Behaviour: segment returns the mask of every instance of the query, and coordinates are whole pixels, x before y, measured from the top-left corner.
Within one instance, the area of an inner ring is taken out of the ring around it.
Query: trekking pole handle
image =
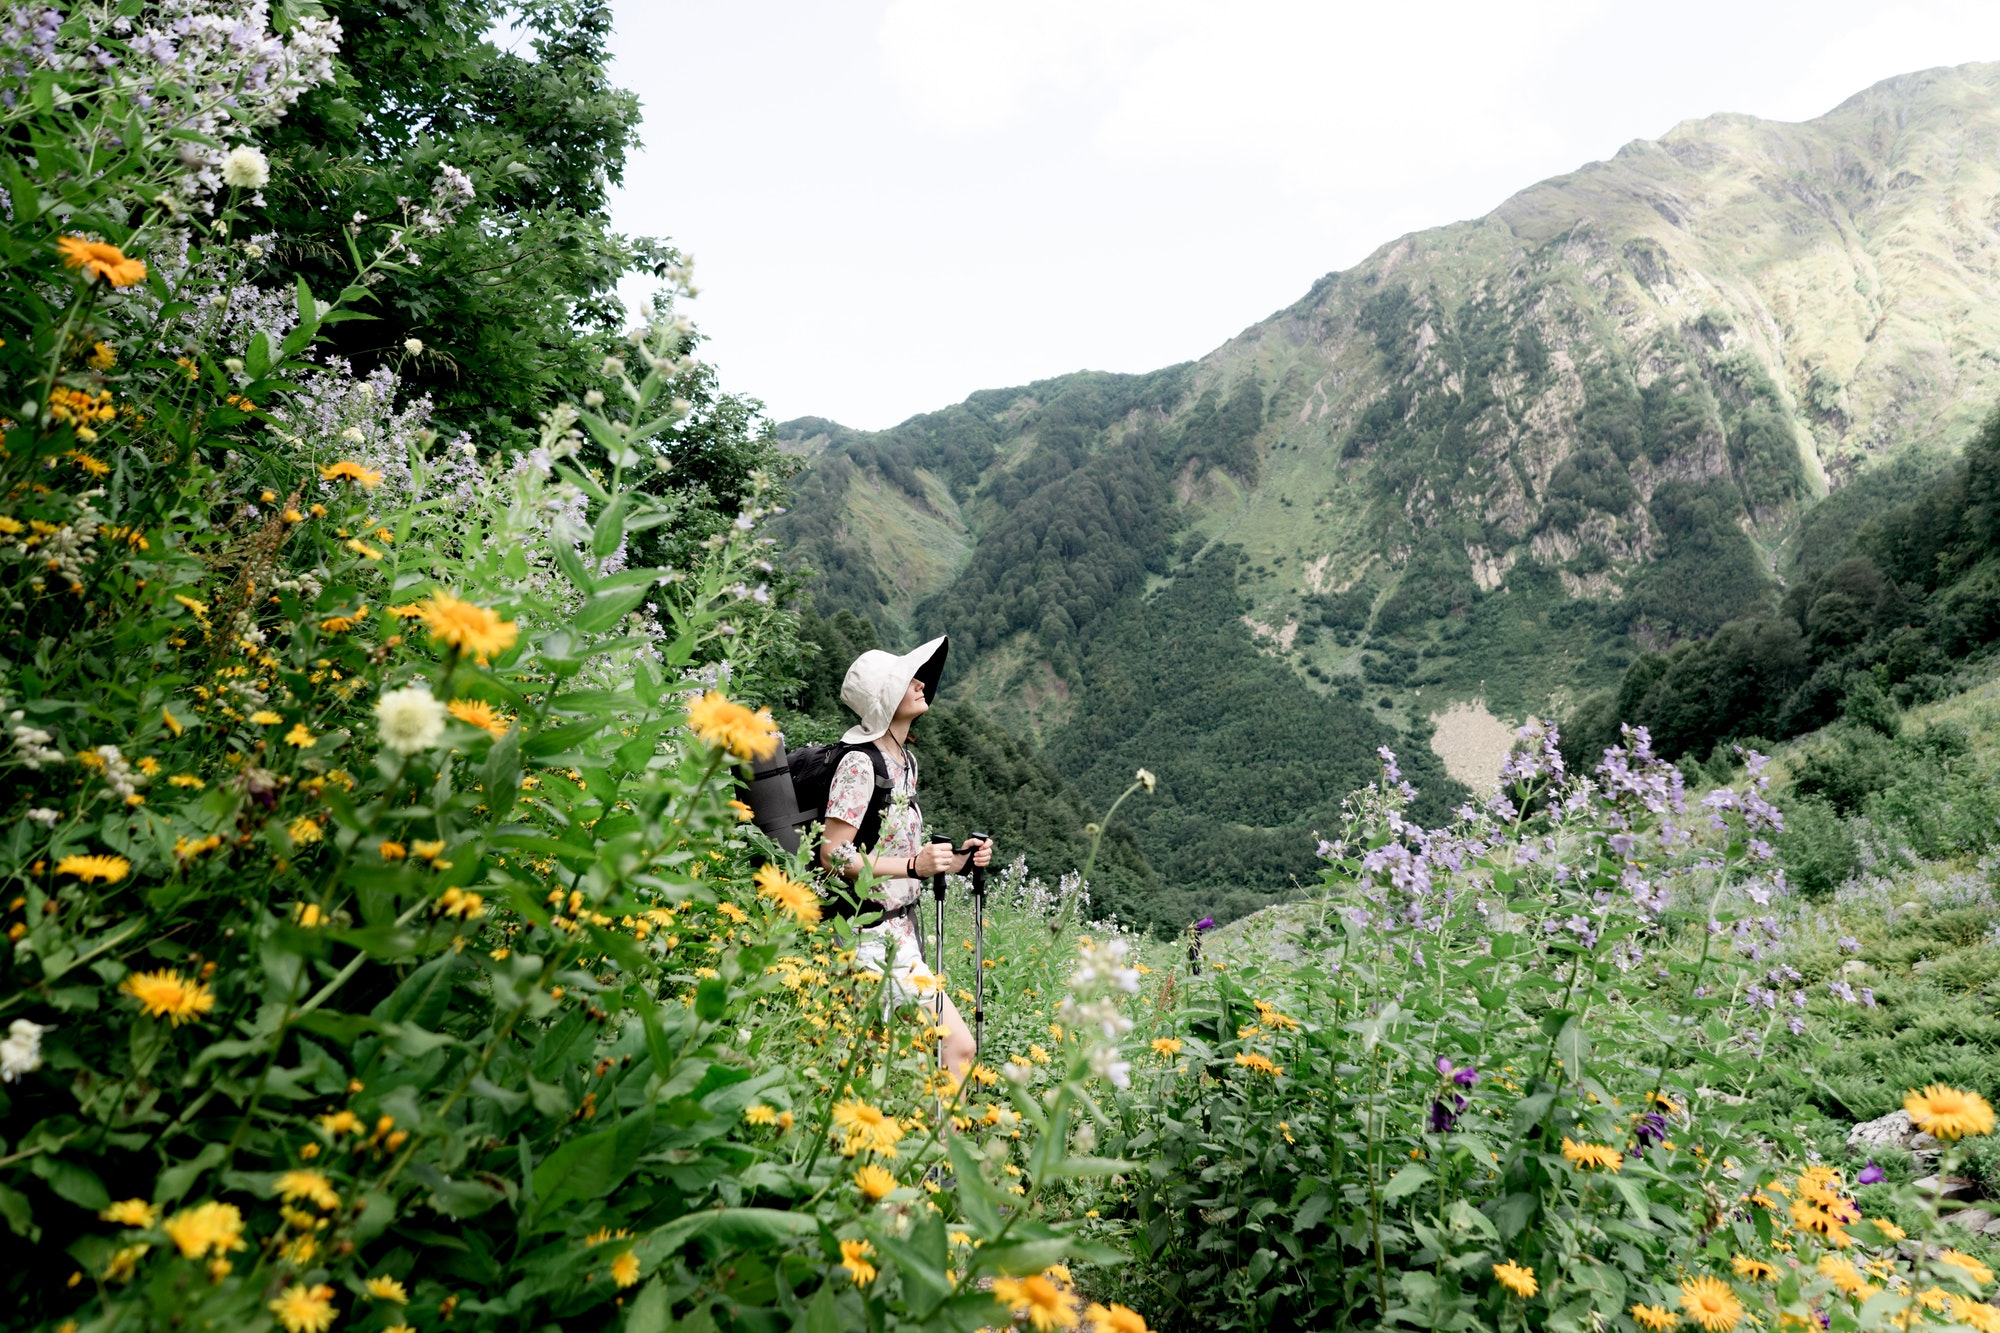
[[[980,865],[971,859],[971,855],[975,855],[980,848],[971,848],[968,867],[973,885],[974,895],[984,895],[984,879],[986,867]],[[966,841],[970,843],[990,844],[992,840],[991,835],[981,832],[973,832],[968,835]]]
[[[934,898],[941,902],[945,896],[948,872],[941,869],[930,877],[931,892]],[[948,848],[952,845],[949,838],[934,835],[927,841],[932,845],[942,845]]]

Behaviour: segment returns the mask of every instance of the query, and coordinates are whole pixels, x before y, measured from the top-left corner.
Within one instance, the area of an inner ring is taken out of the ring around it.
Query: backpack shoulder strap
[[[893,795],[893,780],[890,776],[886,757],[878,747],[870,742],[848,746],[847,753],[864,751],[870,759],[873,770],[874,782],[866,811],[856,833],[855,842],[858,847],[872,850],[879,839],[882,819]]]

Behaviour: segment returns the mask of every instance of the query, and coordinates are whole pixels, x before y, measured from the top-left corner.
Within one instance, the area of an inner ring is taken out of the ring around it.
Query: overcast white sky
[[[645,100],[645,142],[614,208],[622,230],[672,237],[695,256],[701,295],[691,308],[728,388],[762,398],[776,420],[813,414],[876,429],[991,388],[1081,369],[1142,371],[1197,357],[1302,294],[1312,281],[1407,231],[1482,214],[1515,190],[1717,110],[1808,119],[1876,80],[1913,69],[2000,58],[2000,2],[1956,0],[1421,0],[616,0],[615,78]]]

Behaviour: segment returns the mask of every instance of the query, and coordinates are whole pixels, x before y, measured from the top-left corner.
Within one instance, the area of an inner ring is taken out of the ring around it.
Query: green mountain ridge
[[[1039,741],[1092,800],[1109,791],[1107,716],[1143,732],[1148,709],[1102,699],[1103,681],[1130,680],[1150,708],[1191,690],[1208,708],[1159,741],[1201,751],[1228,732],[1229,688],[1285,699],[1273,719],[1359,748],[1314,781],[1365,777],[1374,743],[1390,743],[1420,768],[1428,760],[1426,719],[1454,700],[1482,699],[1503,716],[1565,711],[1574,699],[1614,686],[1631,659],[1777,604],[1818,505],[1888,464],[1940,467],[2000,391],[2000,65],[1969,65],[1889,79],[1800,125],[1713,115],[1521,192],[1481,218],[1402,236],[1197,362],[1140,376],[1083,373],[973,397],[877,433],[807,418],[779,428],[785,448],[812,458],[780,536],[815,573],[815,598],[862,614],[892,641],[949,628],[972,667],[952,688]],[[1136,613],[1194,579],[1212,625],[1203,681],[1174,675],[1167,644],[1138,659]],[[1181,872],[1189,829],[1140,838],[1168,884],[1221,883],[1214,847]],[[1318,790],[1279,801],[1256,835],[1280,840],[1338,812]],[[1227,799],[1194,798],[1188,818],[1221,820]],[[1211,559],[1229,563],[1231,587],[1218,597]]]

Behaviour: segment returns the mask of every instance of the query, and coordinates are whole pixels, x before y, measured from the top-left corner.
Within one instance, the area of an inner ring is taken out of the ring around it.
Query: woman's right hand
[[[913,860],[912,875],[917,878],[928,878],[941,873],[956,873],[958,857],[948,843],[925,843],[920,847]]]

